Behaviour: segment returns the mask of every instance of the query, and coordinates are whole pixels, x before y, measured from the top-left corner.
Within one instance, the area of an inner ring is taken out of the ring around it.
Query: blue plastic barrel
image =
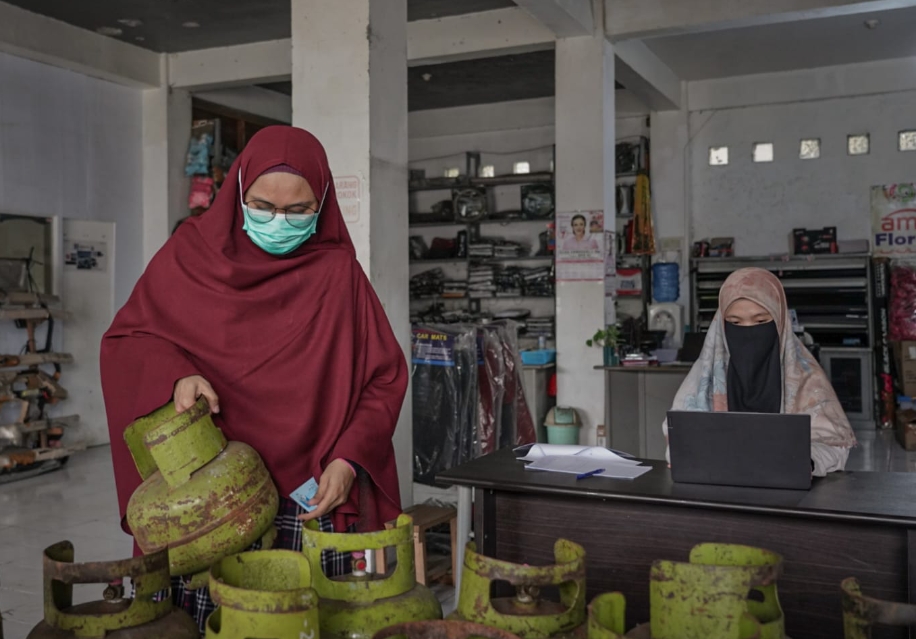
[[[671,302],[677,302],[679,295],[679,263],[660,262],[653,265],[653,296],[656,302],[662,303]]]

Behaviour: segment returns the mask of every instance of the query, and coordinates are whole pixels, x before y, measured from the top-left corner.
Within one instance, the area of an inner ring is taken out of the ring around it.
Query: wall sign
[[[873,186],[871,190],[871,204],[873,239],[873,254],[877,256],[891,256],[906,257],[916,255],[916,188],[913,183],[900,183],[880,186]]]
[[[354,223],[359,221],[360,217],[361,195],[361,180],[359,176],[339,176],[335,178],[335,188],[340,209],[345,223]]]

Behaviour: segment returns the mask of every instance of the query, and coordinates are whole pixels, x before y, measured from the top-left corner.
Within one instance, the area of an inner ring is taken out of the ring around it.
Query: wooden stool
[[[457,512],[455,508],[426,505],[419,505],[406,509],[404,513],[411,516],[413,521],[415,556],[416,582],[425,585],[447,574],[451,570],[453,580],[457,574]],[[425,536],[428,529],[447,522],[450,524],[451,544],[451,561],[440,565],[427,567],[427,562]],[[377,571],[381,573],[387,572],[387,563],[384,549],[376,552]],[[385,529],[392,529],[396,522],[388,522]]]

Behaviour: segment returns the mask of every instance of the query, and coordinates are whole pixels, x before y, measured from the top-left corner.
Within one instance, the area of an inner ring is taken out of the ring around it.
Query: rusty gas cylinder
[[[566,638],[580,636],[586,627],[585,551],[581,546],[565,539],[558,539],[554,546],[555,564],[547,566],[528,566],[495,559],[478,554],[474,542],[469,543],[466,548],[457,609],[448,619],[470,621],[502,629],[513,633],[524,639]],[[491,596],[493,582],[505,582],[516,589],[516,596],[495,598]],[[559,601],[546,600],[539,595],[542,587],[556,587],[559,591]]]
[[[916,605],[880,600],[862,594],[859,582],[854,578],[847,578],[841,583],[844,633],[844,639],[869,639],[872,635],[872,630],[875,626],[916,628]]]
[[[625,631],[625,613],[626,603],[624,595],[619,592],[611,592],[597,595],[588,606],[588,622],[587,639],[622,639]]]
[[[261,639],[318,638],[319,623],[318,596],[311,586],[311,572],[309,563],[301,553],[285,550],[266,550],[241,553],[224,558],[211,567],[209,586],[211,599],[219,606],[207,619],[206,638],[211,639],[244,639],[255,637]]]
[[[782,571],[782,556],[767,550],[740,545],[707,543],[695,546],[691,551],[688,562],[655,561],[650,570],[650,623],[639,626],[626,635],[634,639],[674,639],[697,636],[731,639],[785,639],[784,618],[777,594],[777,580]]]
[[[470,622],[458,621],[438,620],[436,621],[427,621],[409,622],[393,625],[375,634],[373,639],[391,639],[395,637],[403,637],[407,639],[521,639],[515,635],[506,631]]]
[[[210,566],[223,557],[246,550],[263,535],[269,535],[278,509],[278,492],[258,453],[242,442],[228,442],[211,418],[207,401],[202,397],[191,409],[177,415],[172,403],[133,423],[126,431],[124,436],[143,481],[131,497],[127,510],[127,520],[138,546],[146,553],[169,549],[170,571],[173,576],[193,576],[190,588],[206,586]]]
[[[441,606],[433,592],[427,587],[416,582],[412,518],[401,514],[392,529],[373,533],[327,533],[318,531],[316,522],[310,520],[303,528],[303,551],[311,566],[313,586],[320,596],[320,627],[322,639],[371,639],[375,633],[394,624],[412,621],[436,620],[442,617]],[[379,575],[364,572],[331,579],[324,574],[321,563],[322,550],[331,550],[346,553],[383,550],[395,546],[398,560],[393,571],[387,574]]]
[[[199,639],[199,627],[188,614],[175,608],[169,598],[155,602],[154,595],[170,586],[169,566],[167,552],[163,551],[131,559],[74,564],[74,546],[67,540],[46,548],[44,555],[44,619],[30,633],[26,639],[104,638],[109,639]],[[108,584],[127,577],[131,578],[134,590],[134,598],[112,598],[76,605],[72,604],[74,584]]]

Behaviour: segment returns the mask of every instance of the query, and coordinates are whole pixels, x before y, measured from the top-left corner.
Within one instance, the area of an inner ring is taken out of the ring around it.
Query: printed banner
[[[880,256],[908,257],[916,255],[916,189],[912,182],[871,187],[871,204],[873,239],[873,255]]]

